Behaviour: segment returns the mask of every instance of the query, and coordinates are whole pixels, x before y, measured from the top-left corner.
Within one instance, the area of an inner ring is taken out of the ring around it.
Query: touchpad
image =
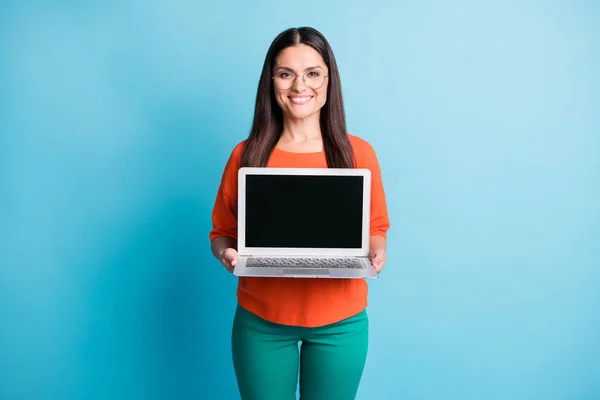
[[[246,270],[250,273],[247,275],[252,276],[280,276],[283,274],[281,268],[277,268],[257,267],[247,267]]]
[[[284,275],[315,275],[326,276],[330,275],[328,269],[326,268],[283,268],[283,271]]]

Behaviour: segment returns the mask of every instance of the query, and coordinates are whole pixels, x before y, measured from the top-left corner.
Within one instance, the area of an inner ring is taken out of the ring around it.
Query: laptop
[[[301,168],[253,168],[243,167],[238,171],[238,247],[239,259],[234,269],[234,275],[250,277],[331,278],[378,278],[377,273],[369,261],[371,176],[369,169]]]

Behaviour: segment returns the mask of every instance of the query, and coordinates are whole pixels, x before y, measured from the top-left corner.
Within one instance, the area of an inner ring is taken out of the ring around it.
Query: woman
[[[370,259],[377,271],[381,272],[386,260],[386,233],[389,227],[385,197],[377,158],[371,146],[365,141],[347,133],[339,73],[333,53],[326,39],[315,29],[304,27],[286,30],[277,36],[268,50],[259,83],[253,125],[249,137],[235,147],[225,168],[213,211],[213,228],[210,234],[212,253],[231,273],[237,261],[236,228],[237,171],[240,167],[369,168],[372,174]],[[359,279],[240,278],[237,291],[238,303],[232,331],[232,348],[234,367],[242,399],[273,400],[295,399],[299,373],[301,398],[305,400],[319,399],[336,400],[355,398],[365,363],[368,342],[367,283]]]

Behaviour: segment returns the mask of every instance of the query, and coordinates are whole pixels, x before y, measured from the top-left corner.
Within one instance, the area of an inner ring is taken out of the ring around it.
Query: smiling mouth
[[[308,103],[312,98],[312,96],[290,96],[289,98],[292,103],[292,104],[299,105],[303,105]]]

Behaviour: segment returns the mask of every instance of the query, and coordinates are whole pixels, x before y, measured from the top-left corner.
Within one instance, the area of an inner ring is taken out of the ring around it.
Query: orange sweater
[[[274,278],[273,278],[243,277],[238,280],[237,296],[239,305],[245,309],[269,321],[280,324],[307,327],[316,327],[334,323],[359,313],[367,306],[368,285],[363,279]],[[242,152],[245,140],[235,147],[226,165],[216,199],[212,215],[213,227],[209,235],[211,240],[219,236],[227,236],[237,239],[237,174],[240,167]],[[350,135],[350,140],[354,150],[357,167],[370,169],[372,176],[371,201],[371,235],[385,237],[389,226],[389,222],[385,197],[380,170],[376,155],[369,143],[357,137]],[[275,148],[268,163],[268,167],[278,167],[327,168],[327,163],[324,151],[317,153],[292,153]]]

